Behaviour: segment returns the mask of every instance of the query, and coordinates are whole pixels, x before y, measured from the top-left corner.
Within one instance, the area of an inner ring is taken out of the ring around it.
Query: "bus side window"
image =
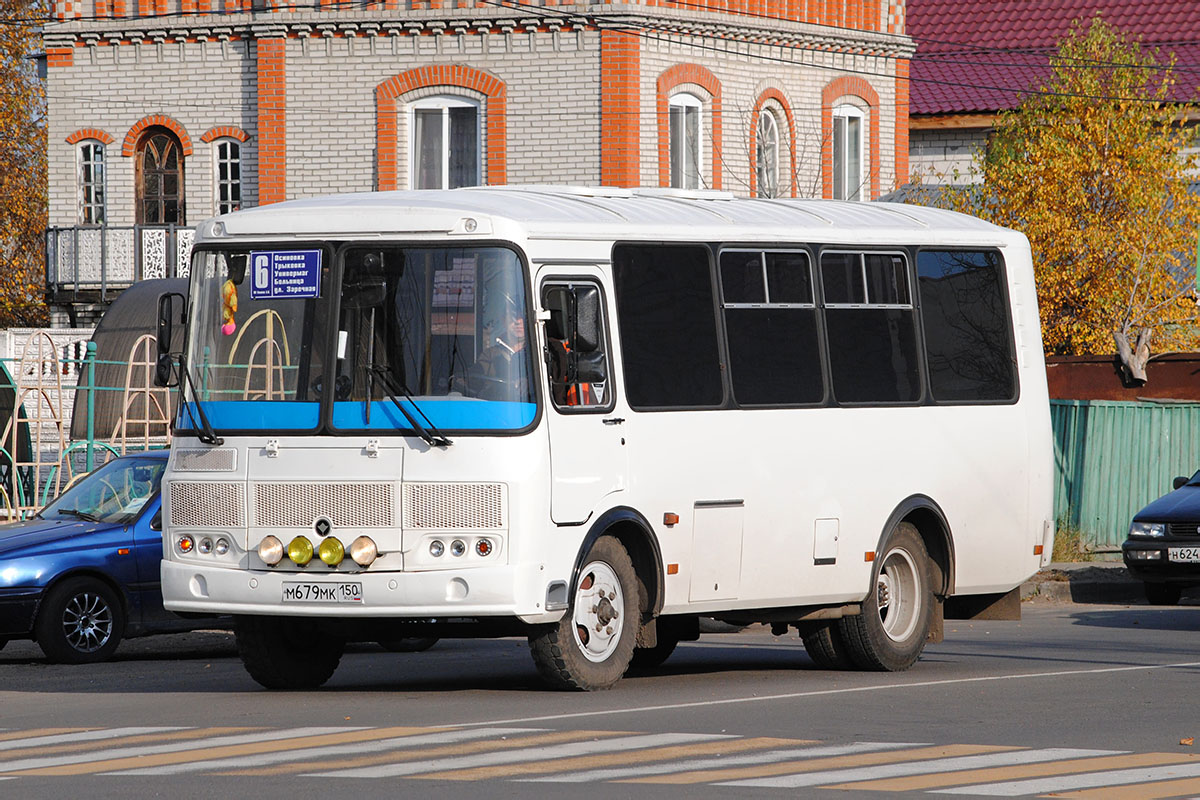
[[[551,317],[545,322],[546,350],[545,354],[552,400],[558,409],[605,409],[611,406],[607,389],[609,372],[603,310],[599,288],[592,284],[549,284],[544,286],[542,304]]]

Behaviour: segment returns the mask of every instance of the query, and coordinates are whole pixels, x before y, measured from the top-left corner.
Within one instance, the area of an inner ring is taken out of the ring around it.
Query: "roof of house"
[[[1049,74],[1048,61],[1076,18],[1087,20],[1100,13],[1108,24],[1139,36],[1143,49],[1158,47],[1165,55],[1172,52],[1177,56],[1175,100],[1196,101],[1200,84],[1200,3],[1195,0],[907,0],[907,31],[918,47],[911,64],[910,115],[991,113],[1017,106],[1028,91],[1041,87]]]

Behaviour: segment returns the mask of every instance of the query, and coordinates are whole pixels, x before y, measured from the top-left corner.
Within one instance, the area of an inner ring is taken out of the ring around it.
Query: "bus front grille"
[[[404,483],[403,526],[406,530],[501,530],[507,527],[504,485],[497,483]]]
[[[239,483],[173,481],[169,486],[170,510],[170,522],[172,526],[193,527],[243,527],[245,523],[245,498],[244,485]]]
[[[318,518],[327,518],[335,528],[385,528],[394,526],[395,490],[392,482],[363,482],[359,483],[337,482],[258,482],[253,485],[254,499],[254,522],[257,527],[274,528],[311,528]]]

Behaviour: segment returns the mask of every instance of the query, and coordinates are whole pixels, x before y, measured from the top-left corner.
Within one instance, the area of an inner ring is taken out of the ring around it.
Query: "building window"
[[[239,210],[242,204],[241,187],[241,143],[232,139],[222,139],[214,142],[213,154],[214,168],[214,210],[217,215]]]
[[[185,224],[184,193],[184,158],[179,140],[170,130],[160,127],[149,127],[139,140],[136,149],[135,185],[136,191],[136,224]]]
[[[774,198],[779,196],[779,185],[780,139],[778,122],[773,114],[765,109],[759,114],[757,124],[755,162],[757,185],[757,197]]]
[[[81,224],[90,225],[100,225],[106,223],[105,162],[105,146],[101,141],[88,140],[80,143],[77,149],[78,172],[77,177],[79,210],[78,219]]]
[[[701,187],[700,166],[702,153],[701,132],[701,116],[704,103],[697,97],[689,93],[680,93],[670,97],[669,106],[670,175],[670,185],[675,188],[696,189]]]
[[[454,97],[434,97],[420,100],[408,105],[411,135],[410,160],[410,187],[417,189],[446,189],[481,185],[482,136],[480,129],[480,104],[469,99]]]
[[[863,166],[863,145],[864,113],[857,108],[849,105],[840,105],[833,110],[833,198],[841,200],[864,200],[862,190],[864,181]]]

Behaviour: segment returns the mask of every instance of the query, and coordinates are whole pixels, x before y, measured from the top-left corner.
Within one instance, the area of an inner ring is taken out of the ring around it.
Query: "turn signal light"
[[[287,550],[287,554],[290,559],[298,565],[303,566],[310,562],[314,554],[314,549],[312,544],[305,536],[298,536],[289,543]]]
[[[370,538],[366,536],[359,536],[350,545],[349,552],[352,560],[360,566],[365,567],[370,565],[378,556],[378,550],[374,541]]]
[[[182,535],[177,540],[177,548],[180,553],[186,554],[191,552],[194,547],[194,539],[189,535]]]
[[[331,536],[323,539],[318,548],[317,553],[319,559],[330,567],[334,567],[341,563],[345,556],[345,550],[342,544],[337,538]]]
[[[260,559],[266,564],[270,566],[274,566],[282,560],[284,553],[284,547],[281,541],[277,537],[269,535],[262,540],[259,545],[257,551]]]
[[[476,553],[481,557],[486,557],[491,554],[493,550],[493,546],[491,540],[484,538],[486,539],[481,539],[476,542],[475,547]]]

